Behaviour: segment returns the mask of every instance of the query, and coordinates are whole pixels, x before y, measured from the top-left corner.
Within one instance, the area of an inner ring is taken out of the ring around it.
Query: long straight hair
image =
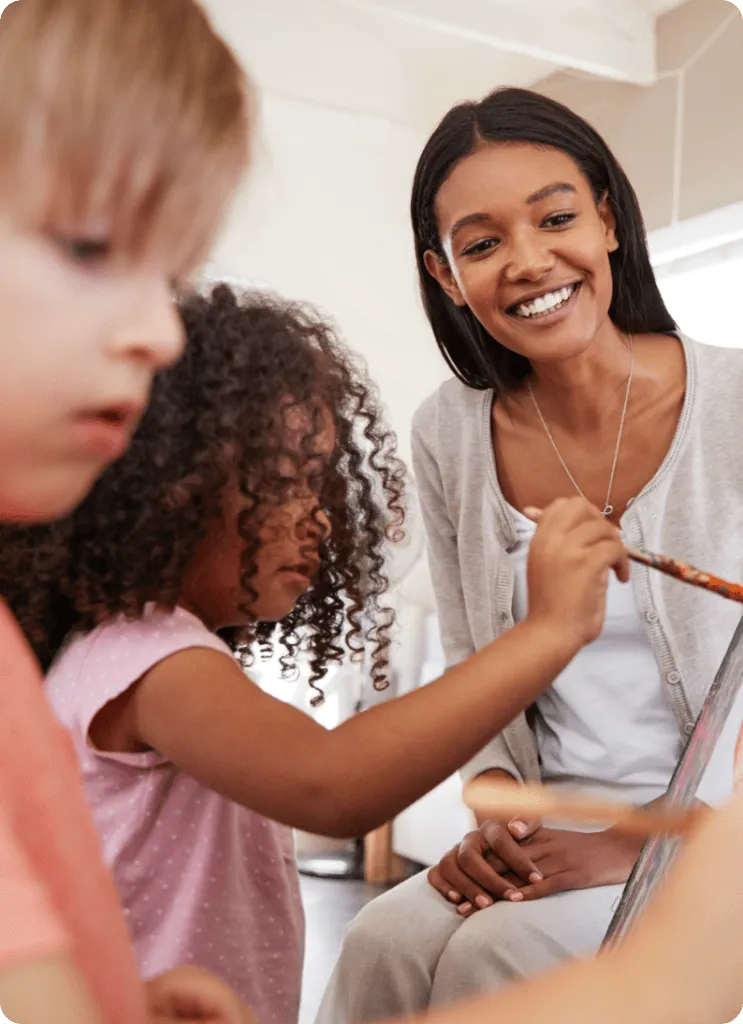
[[[463,103],[450,110],[435,130],[424,149],[416,169],[411,202],[411,213],[422,302],[440,350],[455,375],[468,386],[480,390],[492,388],[498,393],[515,389],[532,373],[529,360],[507,348],[489,334],[467,307],[457,307],[425,268],[425,251],[432,250],[445,259],[435,209],[437,194],[455,167],[464,159],[487,143],[522,143],[561,151],[572,159],[589,182],[597,204],[606,193],[616,220],[619,249],[609,256],[614,289],[608,316],[619,329],[632,334],[673,332],[677,327],[661,296],[650,261],[646,232],[638,199],[627,176],[602,137],[587,122],[566,107],[538,93],[510,87],[495,91],[480,103]]]

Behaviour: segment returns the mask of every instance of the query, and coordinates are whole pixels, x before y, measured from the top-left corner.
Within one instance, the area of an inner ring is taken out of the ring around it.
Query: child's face
[[[300,494],[267,515],[260,529],[261,544],[255,556],[257,570],[250,583],[257,596],[247,611],[243,610],[248,598],[241,582],[241,557],[246,545],[238,530],[239,515],[245,505],[245,499],[236,489],[232,489],[225,503],[223,516],[213,521],[187,573],[182,597],[185,604],[193,609],[214,629],[247,624],[255,620],[277,622],[289,615],[297,601],[310,587],[321,566],[320,546],[330,536],[330,524],[325,514],[317,511],[317,496],[313,493]]]
[[[0,519],[28,521],[52,520],[70,512],[83,498],[104,468],[123,454],[146,405],[154,374],[180,357],[184,342],[181,324],[172,300],[167,268],[152,261],[136,263],[112,260],[95,234],[58,240],[22,230],[0,214],[0,504]]]
[[[233,485],[225,495],[222,516],[213,522],[194,557],[187,573],[184,588],[185,603],[195,610],[214,628],[244,625],[254,621],[277,622],[289,615],[296,603],[310,588],[321,567],[321,545],[330,537],[331,527],[326,514],[318,509],[318,479],[336,443],[335,429],[330,415],[326,414],[325,424],[314,440],[314,454],[305,470],[306,477],[295,481],[292,496],[278,508],[270,510],[263,520],[259,532],[260,546],[255,556],[256,572],[249,582],[257,595],[247,611],[243,610],[248,598],[241,581],[241,558],[246,545],[238,530],[239,515],[245,507],[245,499],[239,488]],[[288,477],[295,474],[292,458],[280,470]]]

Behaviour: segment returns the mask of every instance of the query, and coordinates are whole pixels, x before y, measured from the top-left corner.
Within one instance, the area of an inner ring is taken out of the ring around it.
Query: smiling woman
[[[535,529],[522,510],[581,493],[623,530],[626,541],[710,567],[733,579],[743,576],[743,468],[728,411],[743,394],[743,353],[698,345],[677,332],[654,279],[639,202],[627,177],[599,133],[570,110],[536,93],[509,88],[450,110],[425,146],[416,171],[411,208],[422,299],[437,343],[455,376],[424,404],[414,419],[413,452],[447,662],[455,665],[522,622],[541,591],[526,569]],[[538,822],[484,821],[429,874],[416,877],[368,906],[350,928],[317,1024],[349,1024],[410,1012],[490,989],[599,946],[641,846],[611,830],[591,835],[544,827]],[[634,565],[631,587],[609,580],[604,631],[555,678],[551,686],[464,770],[465,779],[490,771],[511,784],[542,780],[641,805],[663,796],[738,618],[733,606],[721,608],[712,596],[650,577],[647,567]],[[730,792],[729,770],[716,787],[721,797]]]
[[[484,273],[471,265],[494,256],[509,263],[511,303],[545,295],[545,287],[582,284],[591,265],[599,272],[591,282],[594,288],[602,287],[612,321],[625,333],[667,333],[676,327],[660,296],[649,261],[642,215],[632,185],[596,130],[557,103],[523,90],[500,90],[480,104],[466,104],[452,109],[427,144],[418,166],[411,203],[422,297],[440,349],[459,379],[473,388],[508,388],[522,381],[531,368],[527,357],[507,344],[509,324],[489,322],[488,312],[470,300],[468,284],[485,281]],[[539,244],[548,234],[574,254],[546,279],[538,261],[551,258],[549,246]],[[530,269],[525,281],[518,277],[518,263],[525,258]],[[502,339],[497,332],[499,326],[507,331]],[[510,296],[498,293],[503,304]]]

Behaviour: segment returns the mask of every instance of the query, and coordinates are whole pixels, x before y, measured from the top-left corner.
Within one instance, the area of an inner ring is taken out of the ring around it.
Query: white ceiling
[[[450,105],[462,99],[480,97],[499,84],[532,86],[556,70],[570,69],[637,84],[652,84],[655,74],[655,19],[680,4],[680,0],[456,0],[287,0],[204,0],[219,25],[242,56],[265,93],[360,113],[373,114],[393,122],[427,130]]]

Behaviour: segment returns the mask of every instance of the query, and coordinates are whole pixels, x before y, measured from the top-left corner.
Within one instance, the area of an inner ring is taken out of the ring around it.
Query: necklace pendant
[[[605,508],[603,510],[603,515],[609,517],[607,516],[611,516],[614,510],[613,506],[609,504],[607,504]]]

